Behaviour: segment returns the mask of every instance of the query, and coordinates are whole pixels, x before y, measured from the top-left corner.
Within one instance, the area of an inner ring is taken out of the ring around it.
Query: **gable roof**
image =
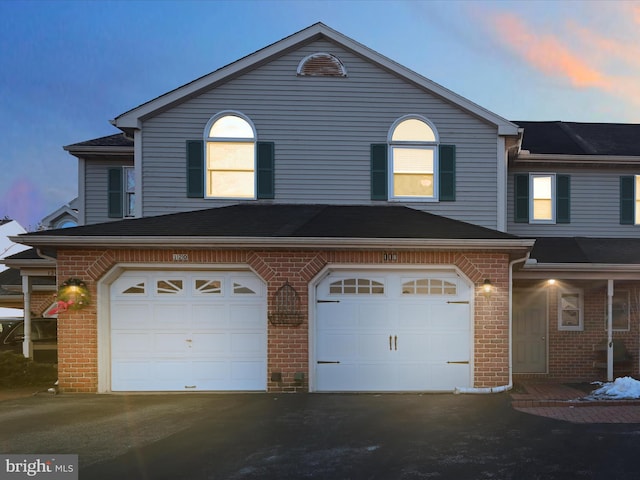
[[[215,71],[143,104],[116,117],[111,123],[124,131],[140,128],[141,121],[199,94],[300,46],[322,38],[327,39],[357,54],[371,62],[440,97],[497,127],[499,135],[518,135],[518,128],[513,123],[399,64],[321,23],[317,23]]]
[[[553,121],[513,121],[524,129],[521,149],[532,154],[581,155],[610,156],[640,156],[640,124],[594,123],[588,123]]]
[[[63,229],[35,232],[17,237],[16,240],[29,245],[44,246],[109,246],[202,247],[290,246],[295,247],[357,248],[397,246],[431,247],[506,248],[529,248],[533,242],[513,235],[401,206],[362,206],[291,204],[242,204],[231,206],[82,226]]]

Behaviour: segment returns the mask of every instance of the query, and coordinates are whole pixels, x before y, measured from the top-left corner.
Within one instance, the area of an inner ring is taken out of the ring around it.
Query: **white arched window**
[[[209,121],[205,130],[206,156],[206,176],[205,180],[206,196],[214,198],[233,198],[252,199],[256,198],[255,164],[256,160],[256,135],[255,130],[251,122],[241,114],[229,111],[218,114]]]
[[[426,200],[438,198],[438,138],[437,131],[426,119],[416,116],[405,116],[395,122],[390,131],[389,136],[390,153],[389,184],[390,198],[409,200]]]

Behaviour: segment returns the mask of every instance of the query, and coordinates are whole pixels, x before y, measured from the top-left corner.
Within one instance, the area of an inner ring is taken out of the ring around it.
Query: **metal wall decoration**
[[[274,325],[300,325],[304,319],[300,307],[300,303],[299,296],[294,288],[286,281],[284,285],[279,288],[274,295],[273,300],[273,310],[269,315],[269,321]]]

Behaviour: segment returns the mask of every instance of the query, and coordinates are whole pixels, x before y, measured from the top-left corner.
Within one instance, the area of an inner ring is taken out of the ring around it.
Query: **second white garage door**
[[[248,272],[125,271],[111,286],[111,391],[193,391],[200,390],[239,391],[266,390],[267,324],[265,286],[258,277]]]
[[[318,284],[315,338],[315,391],[451,391],[457,387],[468,387],[472,385],[472,365],[470,290],[466,282],[453,271],[423,272],[343,272],[330,274]]]

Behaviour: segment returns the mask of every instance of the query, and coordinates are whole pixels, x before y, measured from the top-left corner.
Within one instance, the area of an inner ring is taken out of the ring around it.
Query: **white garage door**
[[[265,288],[261,280],[249,272],[126,271],[111,285],[111,390],[116,391],[129,391],[266,390],[267,325]]]
[[[334,273],[322,280],[317,289],[315,368],[315,389],[319,391],[451,391],[456,387],[469,387],[472,381],[470,288],[456,273],[447,271],[421,273],[409,272],[366,272]]]

